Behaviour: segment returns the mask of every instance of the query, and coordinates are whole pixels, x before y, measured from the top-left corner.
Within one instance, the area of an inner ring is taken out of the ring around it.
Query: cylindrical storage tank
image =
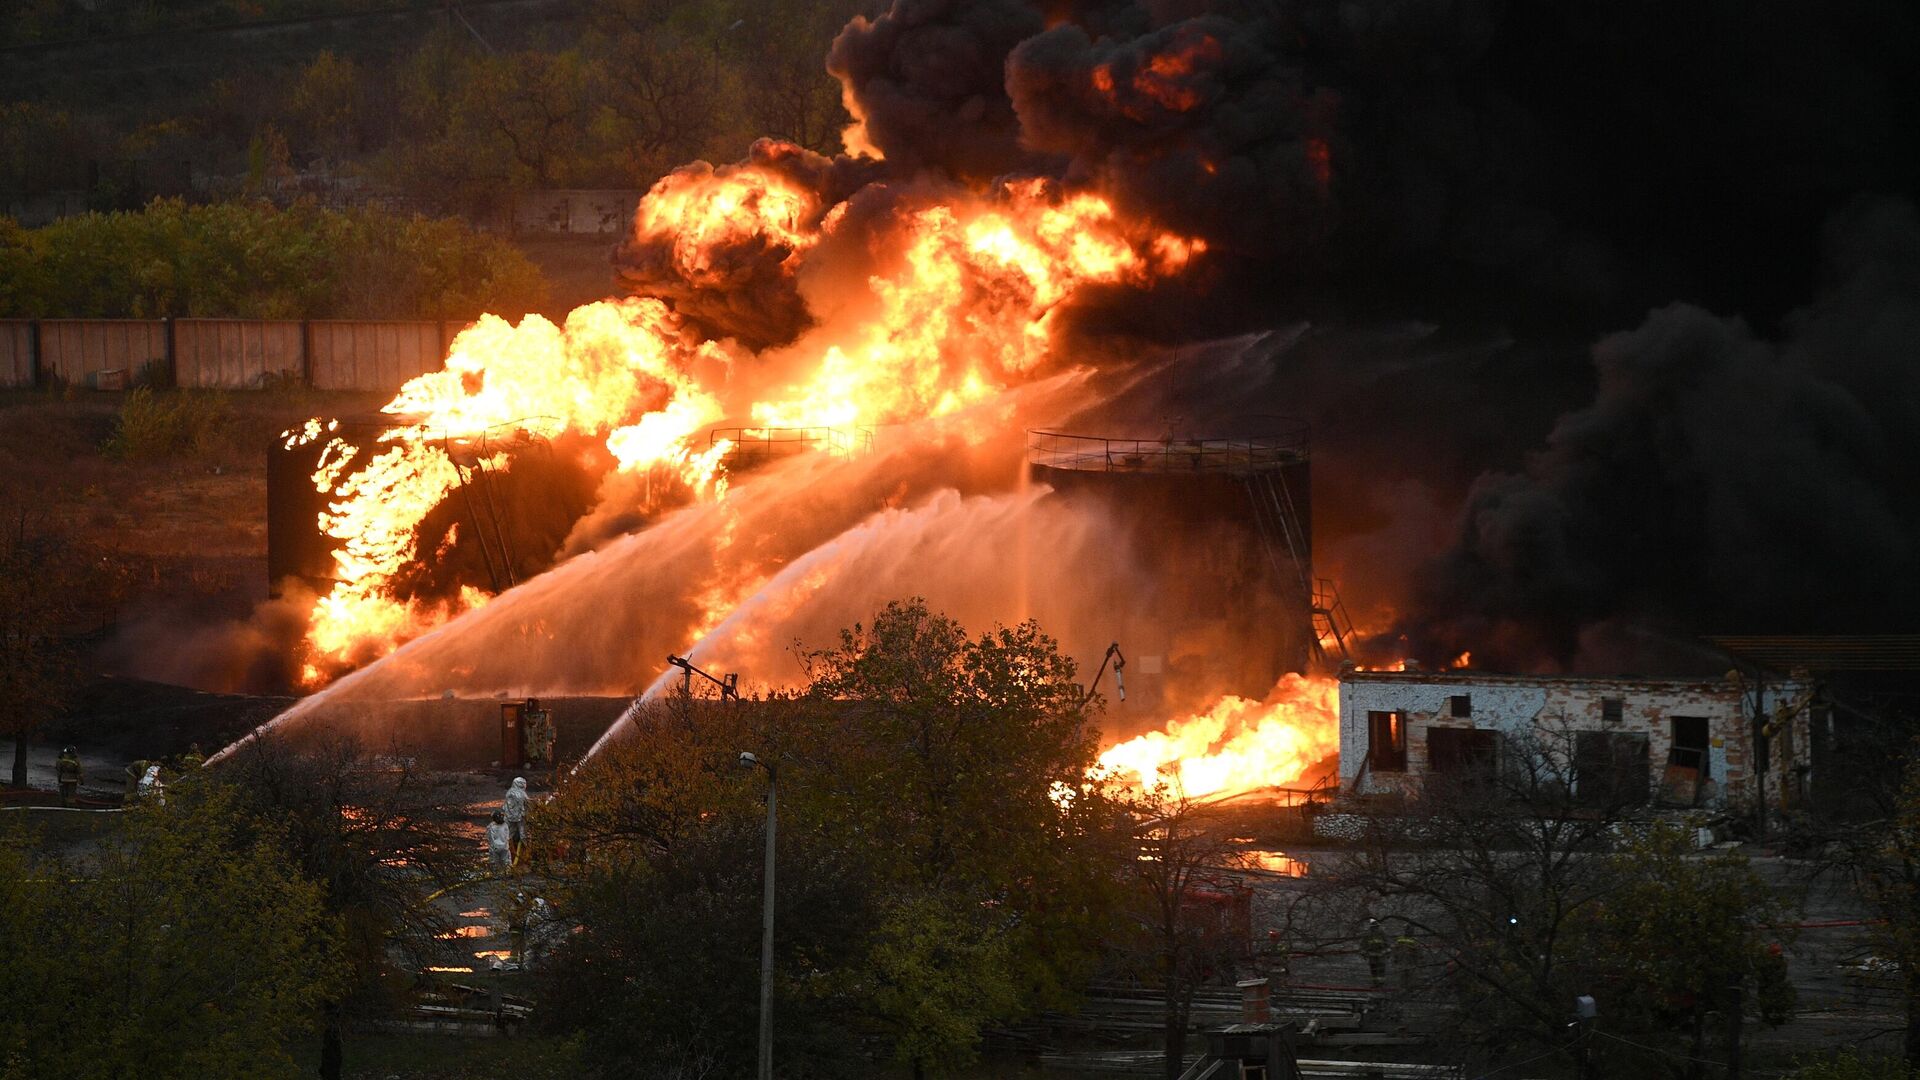
[[[1226,693],[1260,699],[1286,671],[1308,671],[1314,654],[1309,447],[1305,424],[1273,424],[1266,435],[1242,438],[1168,436],[1150,440],[1038,430],[1028,432],[1029,480],[1115,525],[1115,542],[1103,557],[1129,560],[1139,567],[1137,593],[1117,602],[1116,631],[1128,661],[1125,673],[1129,706],[1179,708]],[[1046,552],[1034,552],[1031,572],[1037,580],[1075,573],[1077,568],[1046,566]]]
[[[336,541],[319,531],[319,517],[328,505],[329,496],[318,489],[313,479],[325,454],[341,452],[327,449],[338,439],[355,448],[348,469],[364,466],[382,433],[394,426],[391,417],[361,416],[341,419],[315,420],[286,432],[268,449],[267,476],[267,570],[270,595],[279,596],[296,584],[316,593],[325,592],[334,579]]]

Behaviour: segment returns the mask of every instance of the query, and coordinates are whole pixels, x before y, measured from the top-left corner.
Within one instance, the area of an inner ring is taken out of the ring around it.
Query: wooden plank
[[[249,324],[224,321],[216,327],[219,386],[227,388],[240,388],[248,385],[247,354],[251,336]]]
[[[315,320],[308,323],[309,373],[309,385],[316,389],[334,389],[338,383],[338,349],[335,326],[330,322]]]
[[[150,360],[163,359],[166,354],[166,328],[163,320],[43,320],[42,325],[42,369],[52,376],[73,384],[85,385],[102,370],[125,369],[129,380],[138,376],[141,366]]]
[[[19,319],[0,320],[0,388],[27,388],[33,385],[32,346],[33,331],[31,320]]]
[[[184,388],[199,388],[217,385],[219,378],[217,361],[218,345],[218,324],[212,321],[180,320],[175,323],[175,384]]]

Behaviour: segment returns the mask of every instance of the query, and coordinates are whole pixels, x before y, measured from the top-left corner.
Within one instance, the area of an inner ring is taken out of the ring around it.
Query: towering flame
[[[443,369],[410,379],[383,411],[397,418],[366,465],[340,475],[357,448],[336,437],[327,444],[313,483],[332,498],[319,520],[321,531],[337,540],[334,585],[316,603],[309,621],[304,677],[311,684],[358,665],[472,607],[486,595],[470,586],[446,601],[424,601],[397,596],[394,578],[416,557],[419,524],[463,481],[463,470],[511,468],[511,455],[489,450],[521,438],[570,432],[602,437],[621,471],[661,468],[696,492],[716,488],[719,447],[697,455],[688,448],[691,437],[722,414],[718,400],[695,379],[701,365],[724,368],[730,359],[719,345],[690,338],[663,304],[646,298],[594,303],[574,310],[561,327],[532,315],[516,326],[486,315],[454,338]],[[310,422],[303,436],[316,438],[320,428]]]
[[[1100,757],[1100,765],[1124,781],[1150,787],[1163,782],[1188,799],[1295,785],[1317,764],[1339,750],[1338,680],[1288,673],[1261,702],[1228,695],[1202,713],[1170,722],[1162,730],[1149,732],[1108,749]]]
[[[907,241],[891,274],[871,277],[869,285],[879,304],[876,318],[854,332],[851,341],[827,345],[809,376],[779,400],[754,404],[754,420],[769,427],[838,426],[943,416],[983,400],[1039,368],[1049,356],[1057,307],[1086,284],[1143,283],[1183,268],[1205,243],[1136,227],[1119,219],[1105,199],[1083,194],[1054,202],[1050,183],[1033,180],[1003,186],[998,200],[965,206],[942,204],[912,212],[901,231]]]
[[[723,498],[725,441],[696,451],[696,436],[731,415],[764,427],[846,426],[936,418],[975,405],[1034,375],[1052,361],[1059,311],[1092,284],[1141,286],[1184,269],[1206,249],[1203,242],[1123,218],[1097,193],[1067,193],[1048,180],[1026,180],[909,204],[865,239],[875,258],[860,321],[811,333],[773,358],[711,335],[658,296],[603,301],[576,308],[559,327],[537,315],[515,323],[485,315],[454,338],[443,369],[413,378],[384,409],[395,421],[370,448],[330,439],[312,482],[330,498],[319,527],[339,541],[333,585],[314,605],[306,637],[305,680],[314,686],[377,657],[485,600],[485,592],[469,586],[450,598],[424,599],[403,595],[398,582],[418,558],[419,525],[476,470],[511,470],[514,443],[569,434],[601,439],[616,469],[664,478],[677,498]],[[785,281],[809,253],[847,225],[846,204],[823,208],[819,196],[770,165],[678,169],[652,188],[635,213],[634,239],[681,286],[723,297],[768,265]],[[289,441],[314,441],[332,430],[314,420]],[[725,597],[714,596],[709,624],[724,614]],[[804,154],[796,148],[775,148],[767,160]],[[742,388],[771,385],[764,398]]]

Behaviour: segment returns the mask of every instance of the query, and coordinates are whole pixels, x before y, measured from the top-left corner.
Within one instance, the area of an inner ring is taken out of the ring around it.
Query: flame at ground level
[[[1338,680],[1288,673],[1261,702],[1229,695],[1208,709],[1112,747],[1101,754],[1099,764],[1125,782],[1150,787],[1164,780],[1175,792],[1191,799],[1295,784],[1318,762],[1337,752],[1339,743]]]

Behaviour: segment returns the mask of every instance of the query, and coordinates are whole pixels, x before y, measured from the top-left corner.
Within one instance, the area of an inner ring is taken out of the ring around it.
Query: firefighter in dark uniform
[[[1372,987],[1377,989],[1384,987],[1387,959],[1391,947],[1384,931],[1377,919],[1370,918],[1359,950],[1367,961]]]
[[[83,777],[83,770],[75,748],[68,745],[57,758],[56,771],[62,807],[70,807]]]

